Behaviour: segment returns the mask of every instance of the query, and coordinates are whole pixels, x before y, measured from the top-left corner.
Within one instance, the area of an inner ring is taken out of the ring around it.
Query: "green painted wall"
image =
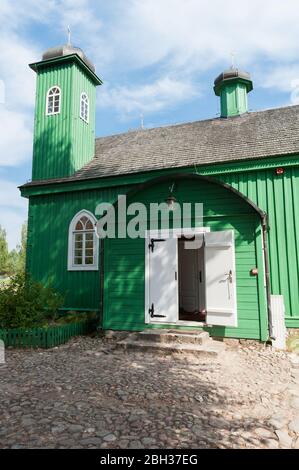
[[[34,278],[45,283],[49,282],[65,296],[64,308],[69,309],[91,309],[100,310],[100,275],[98,271],[82,272],[67,271],[68,243],[68,235],[69,225],[74,215],[84,208],[94,213],[97,204],[107,200],[113,202],[117,197],[117,191],[108,189],[104,194],[100,191],[65,194],[31,198],[29,208],[28,246],[27,251],[27,268]]]
[[[30,199],[28,253],[28,268],[34,277],[45,283],[51,281],[56,288],[65,295],[65,309],[100,309],[100,272],[67,272],[68,234],[69,224],[75,214],[84,208],[93,212],[97,203],[104,201],[115,202],[118,192],[125,193],[130,187],[125,187],[120,191],[113,189],[104,191],[96,190],[56,195],[39,196]],[[239,316],[239,329],[214,329],[212,334],[250,338],[266,338],[266,313],[263,286],[259,286],[259,279],[250,276],[250,268],[257,266],[262,270],[257,253],[261,251],[259,218],[253,210],[240,199],[221,187],[197,181],[184,180],[178,183],[176,193],[179,201],[204,202],[204,224],[214,230],[234,229],[236,238],[237,288]],[[145,261],[144,240],[116,239],[105,241],[105,293],[104,304],[105,308],[104,327],[118,329],[142,329],[144,325],[144,265]],[[135,196],[131,201],[137,200],[147,204],[154,201],[163,202],[170,183],[166,183],[147,190]]]
[[[286,307],[286,324],[290,327],[299,327],[299,242],[298,238],[299,228],[299,169],[297,157],[288,156],[284,158],[275,158],[256,161],[199,167],[198,172],[205,175],[211,175],[228,183],[250,198],[269,214],[270,226],[269,238],[270,244],[271,283],[273,294],[280,294],[284,296]],[[93,273],[87,273],[84,283],[79,286],[85,293],[83,298],[77,290],[77,273],[66,273],[68,223],[76,212],[84,208],[94,211],[95,201],[116,201],[118,193],[123,194],[133,185],[161,175],[183,172],[195,172],[187,168],[145,173],[140,175],[128,175],[121,177],[94,180],[69,184],[35,188],[30,190],[40,195],[30,197],[30,223],[34,237],[30,236],[31,242],[28,251],[33,274],[38,278],[45,280],[52,274],[56,283],[62,291],[69,290],[66,307],[93,308],[99,304],[98,277]],[[279,166],[284,166],[286,172],[281,176],[277,176],[274,168]],[[50,248],[52,239],[55,246],[55,250],[50,261],[50,251],[45,251],[45,246]],[[261,244],[260,233],[256,234],[256,244]],[[42,227],[47,226],[47,234]],[[256,251],[259,259],[260,252]],[[260,275],[258,282],[262,282]],[[51,227],[56,230],[54,234]]]
[[[247,89],[246,84],[242,83],[235,83],[230,85],[225,85],[221,91],[221,117],[227,117],[239,115],[248,112],[248,106]]]
[[[272,294],[283,295],[286,309],[286,324],[290,327],[299,327],[299,167],[285,168],[285,173],[279,176],[272,170],[267,170],[236,174],[228,174],[219,178],[247,196],[268,214],[270,227],[269,236],[270,269],[271,289]]]
[[[35,115],[33,155],[33,162],[32,179],[35,180],[62,177],[71,175],[94,157],[96,86],[86,72],[78,63],[66,60],[39,69],[37,73],[37,85]],[[55,85],[59,86],[61,90],[61,112],[58,114],[46,116],[46,98],[48,90]],[[84,122],[80,117],[80,100],[81,92],[86,92],[89,98],[90,118],[89,123]]]
[[[180,180],[176,185],[176,197],[179,202],[204,202],[204,226],[210,227],[214,231],[233,229],[235,234],[237,283],[237,295],[239,328],[212,328],[212,334],[219,336],[266,339],[266,315],[264,286],[259,283],[258,278],[250,276],[250,270],[258,265],[262,274],[262,269],[256,251],[261,250],[260,237],[260,221],[258,216],[246,203],[226,189],[204,181]],[[117,329],[140,330],[144,328],[145,294],[145,246],[144,239],[110,239],[105,241],[105,266],[104,329]],[[169,190],[169,181],[155,186],[143,191],[132,198],[130,202],[142,202],[148,207],[150,202],[164,202]]]

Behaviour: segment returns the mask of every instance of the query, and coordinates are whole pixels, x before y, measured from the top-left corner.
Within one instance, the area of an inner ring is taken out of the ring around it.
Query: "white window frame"
[[[89,98],[87,93],[86,92],[82,92],[80,98],[80,117],[84,122],[89,123]],[[84,110],[86,111],[87,117],[85,120],[85,115],[82,115],[82,101],[84,104]],[[87,97],[85,98],[87,99],[83,99],[83,96]]]
[[[71,221],[69,226],[68,247],[68,271],[97,271],[99,268],[99,239],[96,234],[96,229],[94,232],[94,236],[93,240],[94,244],[93,251],[94,249],[94,264],[86,264],[78,265],[74,264],[74,251],[75,249],[74,234],[77,233],[75,229],[77,222],[84,216],[88,217],[92,221],[94,225],[97,223],[97,219],[90,211],[86,210],[82,210],[76,214]]]
[[[55,85],[53,87],[52,85],[48,91],[47,90],[46,101],[46,115],[49,116],[60,114],[61,110],[61,98],[62,96],[61,89],[59,86]],[[59,90],[59,107],[58,111],[48,112],[48,107],[50,95],[50,92],[55,88]]]

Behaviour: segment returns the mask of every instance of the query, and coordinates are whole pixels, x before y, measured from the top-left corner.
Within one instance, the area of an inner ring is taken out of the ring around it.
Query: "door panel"
[[[205,233],[205,279],[206,297],[207,323],[211,325],[233,327],[237,327],[236,279],[234,240],[234,232],[230,230],[228,231]]]
[[[178,318],[178,288],[177,273],[178,259],[177,238],[172,238],[159,241],[151,240],[149,242],[149,273],[149,296],[150,322],[175,323]]]

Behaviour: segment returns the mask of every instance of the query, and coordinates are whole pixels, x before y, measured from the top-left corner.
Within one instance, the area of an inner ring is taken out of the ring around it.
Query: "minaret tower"
[[[94,65],[89,61],[81,49],[70,44],[70,34],[68,44],[49,49],[43,55],[41,61],[29,65],[37,73],[37,83],[35,117],[33,155],[32,180],[45,180],[70,176],[82,167],[94,157],[95,133],[96,86],[101,85],[102,81],[96,74]]]

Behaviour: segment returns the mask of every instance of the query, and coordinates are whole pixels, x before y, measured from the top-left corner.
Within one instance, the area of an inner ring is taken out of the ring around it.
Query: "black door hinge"
[[[155,243],[159,242],[163,242],[167,240],[163,239],[153,239],[153,237],[150,241],[150,245],[149,243],[148,247],[152,252],[154,251]]]
[[[161,315],[155,315],[154,312],[154,305],[153,302],[150,309],[149,307],[149,313],[151,318],[164,318],[167,316]]]

